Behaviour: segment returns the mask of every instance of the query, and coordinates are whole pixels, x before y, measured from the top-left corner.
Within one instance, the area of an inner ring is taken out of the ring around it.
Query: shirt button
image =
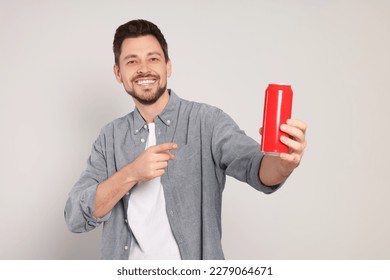
[[[148,126],[145,124],[144,127],[146,130]]]
[[[127,197],[130,193],[128,192],[126,193]]]
[[[127,223],[127,219],[125,219],[125,223]]]
[[[135,133],[138,133],[138,130],[135,130]]]
[[[141,141],[143,144],[145,141],[145,139],[142,138]]]
[[[169,120],[167,120],[167,124],[170,125],[171,121]]]
[[[124,249],[127,250],[128,248],[128,246],[125,246]]]
[[[173,210],[169,210],[171,211],[169,212],[171,216],[174,216]]]

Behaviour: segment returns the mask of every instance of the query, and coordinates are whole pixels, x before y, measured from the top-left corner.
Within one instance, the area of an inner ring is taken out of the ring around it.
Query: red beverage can
[[[289,148],[279,140],[282,135],[289,137],[289,135],[281,131],[280,128],[281,124],[286,124],[287,120],[291,118],[292,105],[293,93],[290,85],[276,84],[269,84],[265,92],[265,96],[263,116],[262,141],[261,142],[261,151],[268,155],[272,155],[277,156],[281,153],[288,153]]]

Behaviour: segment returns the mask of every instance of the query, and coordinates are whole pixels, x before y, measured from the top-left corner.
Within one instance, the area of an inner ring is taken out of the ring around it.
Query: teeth
[[[151,84],[155,82],[155,80],[138,80],[136,83],[139,85],[146,85]]]

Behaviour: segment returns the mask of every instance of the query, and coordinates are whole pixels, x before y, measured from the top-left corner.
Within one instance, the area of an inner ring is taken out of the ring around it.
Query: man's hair
[[[118,27],[115,34],[113,44],[113,49],[115,60],[115,64],[119,65],[119,59],[121,52],[121,47],[124,40],[128,38],[136,38],[141,36],[150,35],[154,36],[158,41],[163,51],[166,62],[170,61],[169,60],[168,51],[168,46],[166,41],[163,35],[158,27],[153,23],[146,20],[140,19],[136,19],[138,20],[133,20],[126,23]]]

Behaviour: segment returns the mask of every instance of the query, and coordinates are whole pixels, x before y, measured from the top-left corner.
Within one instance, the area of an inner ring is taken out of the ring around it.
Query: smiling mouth
[[[140,86],[148,86],[154,84],[156,81],[156,79],[138,79],[140,80],[136,80],[135,83],[136,84]]]

